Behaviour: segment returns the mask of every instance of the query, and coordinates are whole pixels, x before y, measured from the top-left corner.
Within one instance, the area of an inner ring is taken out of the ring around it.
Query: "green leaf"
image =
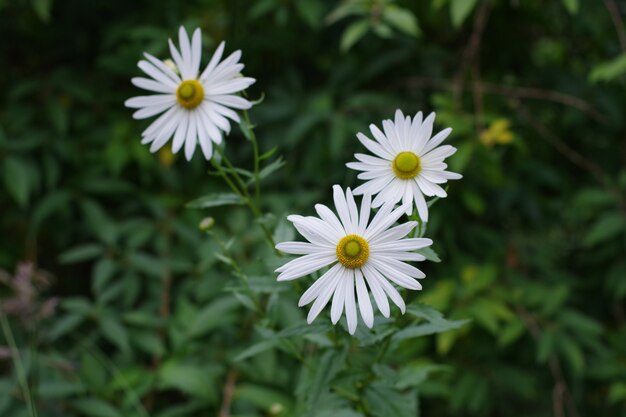
[[[322,393],[329,388],[329,385],[333,378],[346,367],[346,361],[347,351],[343,350],[340,352],[334,350],[330,350],[323,353],[313,368],[311,383],[308,389],[308,403],[309,409],[315,409],[322,394]]]
[[[278,146],[274,146],[273,148],[259,156],[259,161],[266,159],[270,157],[275,154],[278,149],[279,149]]]
[[[577,13],[579,9],[579,1],[577,0],[562,0],[562,2],[565,7],[570,14],[573,15]]]
[[[103,247],[99,244],[85,244],[74,248],[62,253],[59,257],[59,261],[64,264],[74,263],[81,262],[95,258],[103,253]]]
[[[451,0],[450,9],[450,13],[452,22],[454,27],[456,28],[460,27],[475,7],[478,0]]]
[[[189,208],[208,208],[229,205],[243,205],[247,202],[242,196],[232,193],[218,193],[206,195],[190,202],[185,205]]]
[[[39,19],[44,22],[49,22],[51,13],[52,5],[52,0],[32,0],[32,6]]]
[[[59,379],[50,379],[41,382],[38,386],[37,392],[40,397],[47,399],[54,399],[56,400],[73,396],[77,394],[81,394],[85,392],[85,386],[81,383],[77,383]]]
[[[618,211],[606,214],[603,215],[590,229],[583,240],[583,245],[588,246],[593,246],[613,238],[623,233],[626,227],[626,214]]]
[[[72,408],[78,411],[83,415],[91,417],[123,417],[123,414],[110,404],[98,398],[89,397],[74,400],[71,404]]]
[[[409,326],[399,331],[392,336],[392,340],[398,342],[412,338],[443,332],[450,330],[459,328],[468,323],[471,320],[460,320],[452,321],[445,319],[441,313],[430,307],[423,305],[412,305],[407,307],[407,312],[410,314],[428,321],[428,323],[418,324]]]
[[[276,390],[253,384],[245,383],[243,384],[237,385],[233,398],[240,401],[247,401],[264,410],[268,411],[274,407],[280,406],[282,410],[291,408],[291,401],[288,396]]]
[[[235,362],[239,362],[259,354],[275,347],[279,342],[278,338],[274,340],[264,340],[253,345],[249,347],[240,353],[233,359]]]
[[[589,76],[589,80],[593,83],[611,81],[625,74],[626,74],[626,54],[623,54],[614,59],[595,66],[592,70]]]
[[[130,350],[128,333],[125,327],[123,327],[119,321],[112,315],[112,312],[102,312],[100,317],[99,324],[103,334],[108,340],[124,352],[129,352]]]
[[[49,338],[53,341],[70,332],[77,328],[85,319],[85,315],[75,314],[69,314],[55,320],[51,326],[48,333]]]
[[[343,33],[340,43],[340,50],[344,52],[348,51],[349,49],[365,35],[370,27],[370,23],[369,19],[363,19],[349,25]]]
[[[408,35],[416,37],[418,36],[420,32],[416,17],[411,11],[393,5],[389,5],[383,9],[383,19],[398,30]]]
[[[366,388],[364,398],[370,409],[373,416],[378,417],[414,417],[418,415],[417,401],[417,397],[414,391],[410,391],[404,395],[394,388],[379,383],[376,383]]]
[[[201,336],[206,334],[218,327],[228,325],[236,310],[239,306],[239,302],[233,297],[223,297],[212,302],[197,313],[187,328],[187,335],[192,338]]]
[[[287,163],[281,158],[283,157],[279,157],[279,158],[268,165],[262,168],[259,173],[259,179],[263,179],[279,169]]]
[[[438,263],[442,261],[441,260],[435,251],[430,247],[426,247],[415,251],[420,254],[421,254],[426,257],[427,260]]]
[[[30,191],[30,175],[28,169],[28,167],[21,159],[13,157],[6,157],[3,162],[4,167],[3,171],[5,186],[9,193],[14,199],[20,207],[25,207],[28,202]]]
[[[158,384],[161,389],[177,389],[184,393],[210,401],[216,398],[218,392],[215,388],[216,386],[216,379],[219,372],[219,368],[212,366],[203,366],[196,364],[168,361],[159,369],[158,380]]]

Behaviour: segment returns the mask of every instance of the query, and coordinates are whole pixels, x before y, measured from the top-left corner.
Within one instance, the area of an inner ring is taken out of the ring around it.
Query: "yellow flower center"
[[[392,168],[396,176],[402,179],[409,179],[413,178],[418,175],[421,170],[421,161],[419,157],[415,153],[406,151],[408,152],[402,152],[397,155],[392,163]]]
[[[177,102],[183,107],[190,110],[195,108],[203,101],[204,97],[204,89],[201,83],[197,80],[184,80],[179,86],[176,92]]]
[[[360,236],[353,234],[346,236],[340,240],[336,247],[336,256],[340,263],[347,268],[353,269],[361,267],[367,260],[369,256],[369,246],[366,240]]]

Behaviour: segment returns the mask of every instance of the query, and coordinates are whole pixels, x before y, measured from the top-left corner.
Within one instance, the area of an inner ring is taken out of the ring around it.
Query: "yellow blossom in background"
[[[175,156],[170,147],[168,146],[169,147],[164,147],[159,150],[158,154],[158,158],[162,166],[168,167],[171,166],[175,159]]]
[[[493,146],[497,144],[505,145],[510,143],[513,138],[513,133],[509,130],[510,124],[509,120],[502,118],[493,121],[489,127],[481,132],[480,136],[480,140],[484,145],[489,147]]]

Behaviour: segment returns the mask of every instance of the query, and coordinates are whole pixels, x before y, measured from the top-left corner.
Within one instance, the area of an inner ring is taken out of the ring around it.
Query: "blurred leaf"
[[[235,311],[240,305],[234,297],[223,297],[212,302],[198,312],[193,320],[189,325],[187,329],[187,333],[189,337],[198,337],[206,334],[216,328],[216,327],[228,325]]]
[[[593,83],[602,82],[609,82],[621,76],[626,73],[626,54],[623,54],[609,61],[594,66],[589,76],[589,80]]]
[[[30,191],[30,185],[28,168],[24,161],[15,157],[8,157],[3,160],[4,167],[3,171],[5,186],[11,196],[13,197],[20,207],[26,206],[28,202]]]
[[[265,178],[285,165],[287,163],[281,158],[283,157],[279,157],[279,158],[268,165],[262,168],[259,173],[259,179],[263,179]]]
[[[365,19],[354,22],[347,27],[343,33],[340,43],[340,51],[346,52],[366,34],[370,26],[369,20]]]
[[[74,399],[71,404],[73,409],[74,409],[86,416],[93,417],[123,417],[123,414],[116,408],[110,404],[100,399],[92,397]]]
[[[450,13],[453,26],[457,28],[461,26],[466,19],[475,7],[477,3],[477,0],[450,0]]]
[[[275,347],[279,342],[279,340],[264,340],[257,343],[247,348],[236,356],[233,360],[236,362],[239,362],[259,354]]]
[[[231,193],[219,193],[217,194],[210,194],[199,198],[188,203],[187,202],[187,207],[192,208],[206,208],[222,206],[227,205],[245,205],[245,199],[238,195]]]
[[[53,0],[32,0],[32,5],[35,12],[40,20],[46,23],[50,21],[50,18]]]
[[[129,338],[127,330],[121,324],[114,316],[112,312],[106,310],[100,313],[99,324],[103,334],[110,342],[124,352],[130,352]]]
[[[612,212],[610,213],[606,213],[599,218],[599,219],[591,228],[587,233],[583,240],[583,244],[586,246],[593,246],[602,243],[623,233],[626,228],[626,214],[623,212]]]
[[[180,363],[172,360],[164,364],[159,370],[159,387],[167,389],[177,389],[184,393],[204,399],[213,402],[218,395],[215,386],[216,378],[218,374],[218,369],[214,367],[210,367],[192,364]]]
[[[286,395],[278,391],[254,384],[245,383],[237,385],[233,398],[234,400],[247,401],[262,409],[262,410],[269,411],[274,407],[280,407],[280,409],[291,409],[291,399]]]
[[[572,15],[574,15],[578,12],[579,8],[579,1],[577,0],[562,0],[563,5],[564,5],[568,12]]]
[[[406,9],[400,8],[394,5],[389,5],[383,9],[383,19],[400,31],[410,36],[417,37],[420,33],[417,20],[412,12]]]
[[[417,405],[416,394],[411,391],[405,395],[392,388],[381,384],[374,384],[365,389],[365,399],[373,415],[377,417],[387,417],[391,416],[398,417],[414,417],[419,415]]]
[[[102,246],[98,244],[93,243],[91,244],[84,244],[64,252],[59,256],[59,262],[68,264],[71,263],[83,262],[94,258],[102,254],[103,250]]]

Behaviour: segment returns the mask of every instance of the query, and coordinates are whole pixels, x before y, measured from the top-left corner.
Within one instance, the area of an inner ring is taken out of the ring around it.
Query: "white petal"
[[[400,225],[390,228],[380,233],[369,241],[370,245],[370,250],[375,250],[376,245],[387,242],[395,241],[403,238],[407,235],[416,227],[418,223],[414,221],[410,221]]]
[[[185,141],[185,149],[184,149],[186,160],[190,161],[194,153],[197,141],[197,114],[194,112],[189,112],[189,122],[188,129]]]
[[[321,295],[324,291],[335,279],[342,266],[339,262],[327,271],[319,278],[307,289],[298,302],[298,306],[301,307],[308,304]]]
[[[285,281],[292,280],[303,277],[323,268],[336,261],[336,255],[333,253],[321,252],[323,253],[317,253],[306,255],[291,261],[276,270],[276,272],[280,272],[277,278],[278,281]]]
[[[393,174],[389,174],[387,177],[383,177],[368,181],[361,185],[356,188],[353,192],[354,195],[369,194],[373,195],[380,192],[383,189],[391,182],[396,178]],[[373,208],[378,206],[372,203]]]
[[[180,73],[183,80],[190,79],[190,72],[186,62],[182,58],[178,50],[171,39],[168,39],[168,43],[171,55]]]
[[[138,110],[133,113],[133,119],[142,119],[150,117],[163,112],[171,108],[175,107],[173,104],[169,103],[154,105],[147,107],[141,108],[143,109]]]
[[[369,155],[365,154],[357,153],[354,155],[356,159],[364,163],[377,166],[382,166],[387,167],[391,170],[390,160],[388,160]]]
[[[184,143],[187,134],[189,122],[189,113],[191,113],[187,111],[183,111],[181,115],[178,127],[174,135],[174,138],[172,144],[172,152],[177,153],[182,147]]]
[[[211,86],[211,87],[208,93],[212,96],[217,95],[233,94],[244,90],[254,83],[255,79],[247,77],[240,77],[221,84],[216,86]]]
[[[416,182],[414,182],[410,185],[413,187],[413,193],[418,213],[422,222],[428,222],[428,207],[426,203],[423,195],[421,191],[420,191]]]
[[[339,273],[339,282],[336,289],[334,293],[331,308],[331,321],[334,325],[339,321],[343,308],[345,301],[345,296],[348,284],[350,284],[349,279],[349,274],[352,272],[343,267]]]
[[[405,275],[408,277],[420,279],[425,278],[426,275],[419,269],[407,263],[397,260],[392,257],[387,257],[386,254],[372,254],[370,257],[374,264],[380,272],[386,275],[387,268],[393,268],[393,270]],[[393,275],[399,275],[397,274],[390,274]],[[384,270],[380,268],[385,268]]]
[[[376,282],[393,302],[400,308],[404,315],[405,309],[405,305],[404,301],[396,289],[389,283],[385,277],[380,274],[377,270],[369,265],[365,265],[367,270],[366,269],[365,275],[368,279],[368,283]],[[372,288],[371,284],[369,288]]]
[[[333,194],[334,204],[344,229],[347,234],[352,234],[356,232],[352,224],[349,211],[346,200],[346,197],[343,191],[339,185],[333,185]]]
[[[393,160],[394,156],[390,151],[385,149],[379,144],[377,142],[373,141],[363,134],[361,133],[357,133],[357,137],[362,144],[369,150],[377,156],[390,161]]]
[[[422,191],[424,195],[431,196],[437,196],[443,198],[447,197],[447,193],[439,185],[431,183],[431,182],[420,176],[416,178],[417,183]]]
[[[441,144],[449,135],[453,130],[450,128],[446,128],[437,134],[429,140],[425,146],[421,151],[422,155],[427,153]]]
[[[357,326],[357,315],[355,298],[354,277],[354,270],[350,270],[350,271],[346,286],[345,299],[345,309],[348,328],[350,334],[354,334]]]
[[[457,150],[456,148],[450,145],[444,145],[437,148],[422,156],[422,160],[426,163],[439,162],[444,159],[454,154]]]
[[[194,32],[192,37],[191,52],[191,69],[195,77],[198,75],[201,58],[201,32],[198,27]]]
[[[420,127],[417,134],[413,147],[415,153],[422,156],[422,150],[431,136],[435,117],[435,112],[429,114]]]
[[[226,44],[222,41],[214,53],[209,63],[201,75],[199,80],[203,81],[206,79],[217,65],[221,58]]]
[[[401,206],[396,209],[383,218],[380,219],[376,224],[372,223],[367,229],[364,237],[367,239],[373,239],[380,233],[384,231],[388,228],[400,218],[406,211],[406,206]]]
[[[140,88],[150,91],[161,93],[167,93],[171,94],[175,93],[176,89],[177,88],[173,88],[169,85],[164,84],[147,78],[139,77],[135,77],[131,79],[131,83]]]
[[[363,320],[367,327],[372,328],[374,319],[372,307],[368,292],[363,278],[362,272],[358,269],[355,269],[355,275],[356,289],[358,301],[359,309]]]
[[[374,273],[372,272],[373,268],[372,268],[367,265],[363,265],[363,274],[370,288],[378,309],[384,317],[390,317],[390,310],[388,301],[387,297]]]
[[[311,242],[317,245],[326,247],[335,248],[342,235],[339,231],[335,230],[327,223],[320,219],[312,217],[304,217],[296,215],[291,215],[286,218],[292,222],[299,233]]]
[[[211,95],[210,98],[213,101],[229,107],[237,109],[244,110],[251,108],[252,106],[251,102],[241,97],[233,95]]]
[[[369,219],[371,208],[371,194],[365,194],[362,199],[361,204],[360,216],[358,223],[357,233],[362,236],[365,232]]]
[[[341,223],[335,214],[326,206],[322,204],[316,204],[315,209],[321,219],[328,223],[331,227],[338,231],[341,234],[347,234]]]
[[[125,106],[131,108],[139,108],[167,104],[173,105],[176,103],[176,99],[175,95],[171,94],[158,94],[154,95],[144,96],[139,96],[131,98],[125,101]]]
[[[310,243],[302,242],[281,242],[276,245],[276,249],[289,254],[306,255],[306,254],[319,253],[325,249]]]
[[[155,80],[160,83],[168,86],[175,90],[178,88],[179,83],[174,82],[173,80],[148,61],[142,61],[144,60],[138,62],[138,67]]]
[[[358,209],[352,193],[349,187],[346,190],[346,200],[350,216],[351,223],[352,225],[352,229],[354,233],[358,233],[359,217]]]
[[[160,116],[150,125],[141,133],[143,138],[142,143],[148,143],[153,140],[161,129],[167,122],[173,114],[177,113],[177,106],[172,106],[169,110]],[[143,141],[147,139],[147,142]]]
[[[182,59],[184,63],[185,69],[184,73],[181,68],[181,73],[183,73],[183,78],[187,79],[196,78],[198,72],[194,73],[192,64],[193,60],[192,57],[190,41],[185,29],[181,26],[179,29],[179,41],[180,51],[182,55]]]
[[[182,81],[178,75],[169,67],[162,61],[153,56],[149,54],[144,52],[144,56],[156,67],[163,73],[167,76],[178,86]]]
[[[340,266],[338,272],[334,274],[333,278],[325,287],[317,297],[310,310],[307,317],[307,322],[310,324],[319,314],[329,301],[331,297],[339,288],[341,283],[341,279],[343,275],[340,270],[344,268]]]
[[[212,158],[213,150],[213,143],[210,136],[209,132],[206,127],[204,119],[202,116],[198,116],[197,122],[198,132],[198,141],[200,145],[202,152],[204,156],[207,161]]]
[[[393,251],[411,251],[423,248],[432,245],[432,240],[427,238],[407,238],[403,239],[389,242],[376,242],[373,248],[376,252]]]

